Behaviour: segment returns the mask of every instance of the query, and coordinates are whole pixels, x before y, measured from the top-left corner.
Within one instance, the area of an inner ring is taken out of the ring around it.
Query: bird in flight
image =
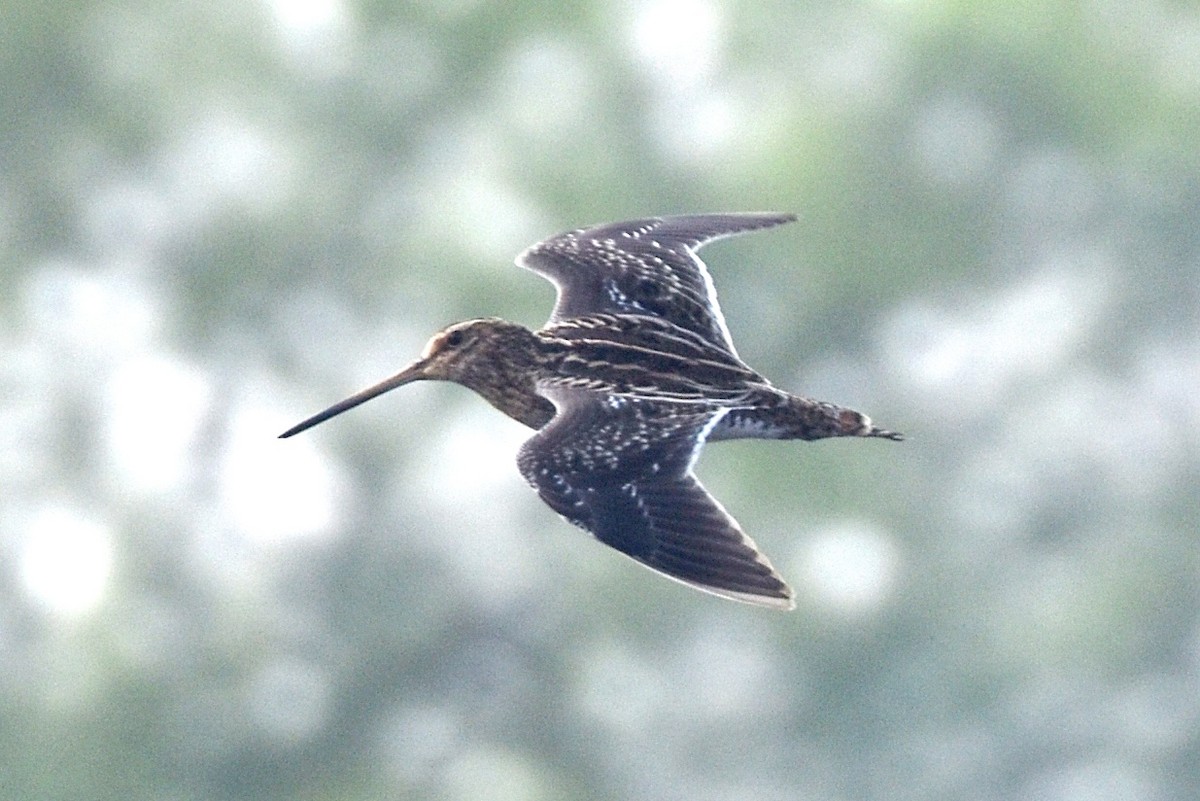
[[[672,579],[725,598],[786,610],[794,607],[794,592],[734,519],[695,477],[692,467],[707,441],[748,438],[812,440],[848,436],[902,440],[902,434],[876,427],[864,413],[779,390],[736,354],[709,272],[696,251],[711,241],[794,221],[791,214],[745,213],[654,217],[572,230],[532,245],[515,262],[548,278],[557,288],[557,301],[548,323],[537,331],[497,318],[475,319],[449,326],[431,338],[419,358],[397,374],[305,420],[279,436],[290,437],[392,389],[420,380],[450,381],[468,387],[506,415],[537,431],[520,449],[517,461],[521,474],[551,509],[613,548]]]

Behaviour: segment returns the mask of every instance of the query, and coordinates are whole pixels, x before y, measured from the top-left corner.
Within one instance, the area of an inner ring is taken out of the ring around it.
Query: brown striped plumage
[[[419,359],[393,377],[306,420],[281,435],[289,437],[395,387],[418,380],[447,380],[469,387],[507,415],[538,431],[522,448],[517,462],[523,475],[551,508],[613,547],[674,579],[725,597],[770,606],[791,609],[793,593],[735,521],[697,481],[691,469],[705,441],[738,438],[817,439],[844,436],[902,439],[899,434],[875,427],[862,413],[781,391],[741,361],[733,347],[706,270],[694,251],[710,240],[788,221],[789,215],[700,215],[632,221],[569,232],[534,246],[518,257],[518,263],[544,274],[560,288],[551,321],[538,331],[492,317],[452,325],[432,337]]]

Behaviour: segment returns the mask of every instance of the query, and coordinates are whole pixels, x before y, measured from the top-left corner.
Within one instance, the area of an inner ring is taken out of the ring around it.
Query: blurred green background
[[[13,799],[483,799],[1184,801],[1200,788],[1200,391],[1200,9],[1190,3],[787,2],[770,0],[644,0],[612,3],[154,2],[13,2],[0,23],[0,796]],[[285,443],[278,431],[409,362],[434,330],[462,318],[495,315],[540,326],[554,298],[551,285],[509,263],[530,242],[579,225],[666,212],[794,210],[801,222],[705,249],[740,354],[782,387],[862,409],[908,442],[724,443],[706,449],[698,473],[798,589],[798,610],[785,615],[718,600],[654,576],[561,521],[523,485],[512,459],[528,433],[459,386],[415,384]]]

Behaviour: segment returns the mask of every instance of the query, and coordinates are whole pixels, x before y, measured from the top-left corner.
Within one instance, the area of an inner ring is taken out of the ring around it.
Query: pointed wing
[[[547,504],[566,519],[640,563],[684,584],[727,598],[782,609],[794,607],[792,591],[737,523],[695,478],[691,468],[707,434],[725,410],[613,397],[578,389],[550,388],[545,391],[560,410],[552,422],[524,444],[517,459],[520,471]]]
[[[717,239],[775,226],[795,219],[794,215],[771,213],[693,215],[649,218],[601,225],[567,232],[533,245],[518,256],[515,263],[546,276],[558,289],[557,301],[549,322],[606,312],[654,315],[702,336],[727,352],[736,355],[708,270],[696,253],[702,246]]]

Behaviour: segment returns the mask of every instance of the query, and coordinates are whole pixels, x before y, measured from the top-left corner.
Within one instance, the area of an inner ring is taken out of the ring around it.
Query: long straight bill
[[[285,431],[278,438],[287,438],[297,434],[397,387],[423,378],[423,361],[417,361],[396,375],[339,402]]]

